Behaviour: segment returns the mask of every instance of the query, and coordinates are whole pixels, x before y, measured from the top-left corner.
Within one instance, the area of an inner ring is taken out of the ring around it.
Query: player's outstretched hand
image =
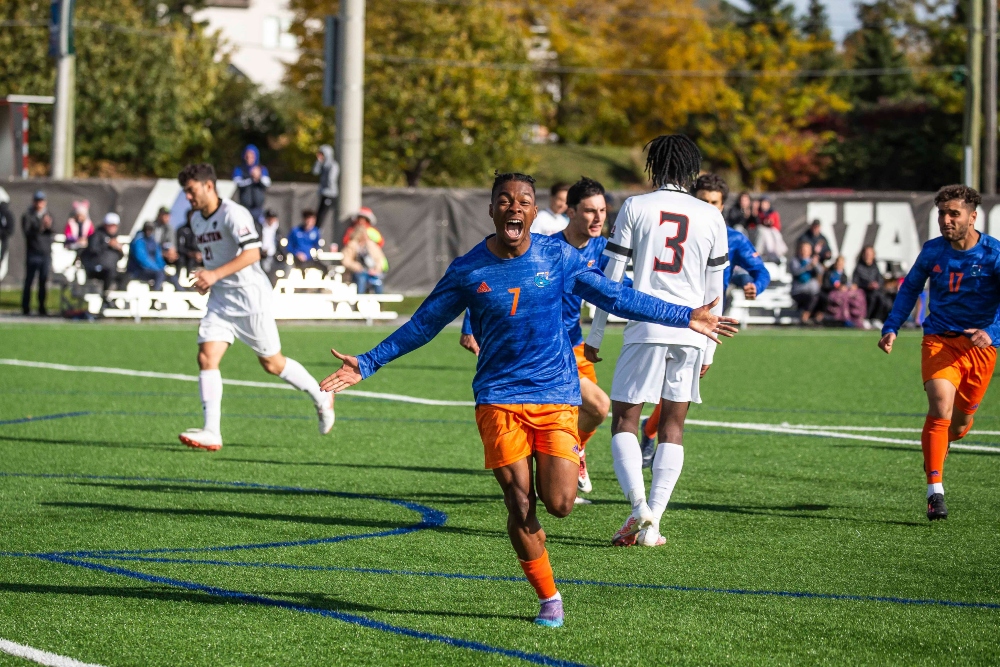
[[[978,329],[968,329],[963,332],[968,335],[970,335],[971,341],[977,348],[986,348],[992,346],[992,339],[985,331]]]
[[[474,354],[478,356],[480,347],[472,334],[462,334],[459,341],[461,346]]]
[[[329,392],[339,392],[362,381],[363,378],[361,374],[357,358],[355,356],[345,355],[340,353],[334,349],[331,349],[331,354],[343,362],[342,366],[338,371],[324,379],[320,384],[321,390]]]
[[[757,289],[755,283],[747,283],[743,288],[744,293],[746,300],[755,300],[757,295]]]
[[[592,363],[598,363],[604,360],[598,356],[599,349],[591,346],[585,343],[584,346],[584,355],[586,359]]]
[[[719,302],[719,296],[713,302],[692,310],[689,324],[689,328],[708,337],[716,343],[720,343],[717,335],[732,337],[738,332],[739,321],[733,318],[714,315],[711,311]]]
[[[891,353],[896,334],[891,332],[884,335],[879,341],[878,346],[881,349],[887,354]]]

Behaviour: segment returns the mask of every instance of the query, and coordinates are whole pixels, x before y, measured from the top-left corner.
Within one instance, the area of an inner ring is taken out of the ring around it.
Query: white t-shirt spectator
[[[261,251],[263,256],[268,257],[274,257],[277,251],[276,238],[279,227],[277,222],[273,225],[269,225],[265,223],[262,228],[261,237]]]
[[[780,231],[770,226],[759,225],[757,229],[756,248],[758,252],[765,261],[775,261],[787,255],[788,249]]]
[[[534,233],[549,236],[553,235],[562,231],[567,227],[569,220],[565,214],[556,214],[548,209],[544,209],[539,212],[530,229],[530,233]]]

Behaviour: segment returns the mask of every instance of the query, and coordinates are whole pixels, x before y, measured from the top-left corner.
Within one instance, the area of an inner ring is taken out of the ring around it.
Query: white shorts
[[[659,403],[661,398],[676,402],[688,402],[701,403],[700,392],[700,374],[705,351],[695,346],[672,344],[646,343],[634,343],[624,345],[615,368],[610,398],[615,401],[633,404],[646,403]]]
[[[258,357],[270,357],[280,352],[281,346],[277,325],[270,313],[258,313],[246,316],[225,316],[211,310],[201,319],[198,330],[198,343],[217,341],[232,344],[236,338],[249,346]]]

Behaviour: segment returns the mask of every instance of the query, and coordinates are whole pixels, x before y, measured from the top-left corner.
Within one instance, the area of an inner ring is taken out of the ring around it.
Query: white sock
[[[317,406],[322,405],[326,399],[327,394],[321,390],[318,383],[301,364],[293,359],[286,357],[286,363],[284,368],[279,377],[295,388],[306,392],[310,395]]]
[[[927,486],[927,496],[929,497],[934,494],[939,493],[943,495],[944,493],[943,483],[940,482],[936,483],[929,483]]]
[[[684,456],[684,448],[680,445],[668,443],[660,443],[657,448],[652,467],[652,481],[650,495],[649,506],[658,522],[667,505],[675,485],[682,471]]]
[[[646,503],[645,486],[642,471],[642,452],[636,435],[628,432],[624,432],[613,435],[611,445],[614,470],[622,490],[632,505],[634,511]]]
[[[561,600],[561,594],[557,591],[552,597],[538,600],[543,603],[548,602],[554,600]]]
[[[221,404],[223,389],[221,374],[219,370],[202,370],[199,375],[199,384],[200,394],[203,406],[204,422],[204,430],[217,434],[221,434]]]

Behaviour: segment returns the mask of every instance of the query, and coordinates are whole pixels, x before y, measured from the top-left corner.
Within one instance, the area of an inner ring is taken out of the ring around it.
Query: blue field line
[[[40,421],[44,421],[67,418],[87,416],[94,414],[92,411],[78,411],[76,412],[61,413],[31,417],[27,417],[0,421],[0,426],[26,423]]]
[[[337,421],[383,422],[428,423],[442,423],[472,425],[476,424],[475,420],[461,420],[373,417],[346,417],[338,415]],[[145,416],[168,417],[203,417],[203,412],[169,412],[147,411],[94,411],[88,414],[118,416]],[[297,420],[316,421],[316,416],[294,415],[282,415],[223,413],[222,416],[228,418],[278,420]]]
[[[165,577],[54,555],[37,555],[40,559],[127,577],[151,583],[200,592],[249,604],[255,604],[322,616],[366,628],[479,652],[507,657],[549,667],[586,667],[581,663],[563,660],[540,654],[492,646],[484,643],[421,631],[391,624],[355,614],[312,607],[284,600]]]
[[[556,579],[556,584],[614,588],[656,590],[755,596],[766,596],[870,602],[880,602],[907,605],[939,606],[988,609],[1000,609],[1000,603],[955,601],[925,598],[905,598],[897,596],[877,596],[789,591],[708,587],[696,587],[676,585],[575,579]],[[363,574],[426,577],[464,580],[525,583],[528,579],[518,576],[509,576],[384,569],[335,566],[321,566],[212,560],[103,556],[96,558],[101,559],[173,564],[202,565],[290,570],[339,572]]]

